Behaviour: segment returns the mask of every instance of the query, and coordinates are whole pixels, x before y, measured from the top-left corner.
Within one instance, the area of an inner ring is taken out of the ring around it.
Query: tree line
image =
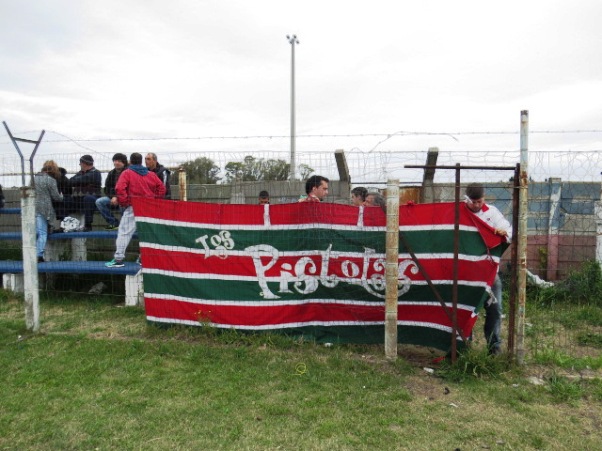
[[[235,181],[277,181],[288,180],[290,173],[290,164],[281,159],[270,159],[256,158],[252,156],[246,156],[242,162],[228,162],[224,168],[224,177],[221,176],[221,169],[212,159],[205,157],[200,157],[182,164],[181,167],[186,173],[188,184],[215,184],[222,182],[229,185]],[[297,169],[297,173],[302,180],[306,180],[315,170],[305,164],[300,164]]]

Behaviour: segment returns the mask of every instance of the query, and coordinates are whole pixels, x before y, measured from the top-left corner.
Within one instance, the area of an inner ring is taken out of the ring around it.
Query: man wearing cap
[[[101,188],[102,178],[100,173],[94,166],[94,158],[90,155],[83,155],[80,159],[80,170],[70,179],[69,184],[72,190],[72,200],[73,206],[76,211],[83,211],[85,216],[85,222],[84,231],[92,231],[93,214],[96,209],[96,200],[101,194]]]
[[[105,182],[105,186],[104,190],[105,196],[101,197],[96,200],[96,207],[108,224],[105,230],[115,230],[118,228],[119,222],[114,216],[112,210],[120,208],[118,202],[115,190],[116,183],[120,175],[127,166],[128,163],[127,156],[122,153],[116,153],[112,158],[114,169],[109,172]]]
[[[485,189],[480,183],[472,183],[467,186],[465,193],[465,197],[466,207],[474,214],[494,229],[494,233],[505,238],[507,242],[510,242],[512,237],[512,227],[510,223],[495,206],[485,203]],[[502,282],[498,273],[492,286],[492,296],[486,303],[484,308],[485,314],[484,334],[487,341],[487,346],[489,354],[497,355],[501,353],[501,331],[502,309]]]

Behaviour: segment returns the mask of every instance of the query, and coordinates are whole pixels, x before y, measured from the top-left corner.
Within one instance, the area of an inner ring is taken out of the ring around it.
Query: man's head
[[[356,187],[351,190],[351,198],[353,205],[358,206],[364,205],[366,198],[367,193],[367,189],[363,187]]]
[[[127,157],[125,154],[121,153],[115,153],[112,159],[115,168],[118,169],[123,169],[128,163]]]
[[[269,192],[264,190],[260,192],[258,196],[258,204],[262,205],[265,204],[269,204],[270,202]]]
[[[472,183],[467,186],[465,193],[466,195],[466,205],[472,212],[476,213],[480,211],[485,204],[484,195],[485,197],[485,192],[484,188],[481,184],[477,183]]]
[[[91,169],[94,165],[94,160],[92,156],[90,155],[84,155],[79,159],[80,168],[85,171]]]
[[[317,175],[309,177],[306,183],[305,189],[307,195],[316,197],[321,200],[328,195],[328,191],[329,179],[325,177]]]
[[[139,153],[135,152],[130,155],[130,164],[135,165],[141,165],[142,163],[142,155]]]
[[[145,163],[146,167],[150,170],[154,170],[157,167],[158,163],[158,158],[156,154],[154,153],[148,153],[145,158]]]
[[[382,197],[379,193],[373,192],[369,192],[371,193],[367,193],[365,197],[365,201],[364,205],[367,206],[377,206],[375,202],[376,197],[378,196]]]

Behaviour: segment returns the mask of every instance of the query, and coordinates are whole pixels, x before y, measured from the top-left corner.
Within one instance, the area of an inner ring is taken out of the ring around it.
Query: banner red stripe
[[[274,325],[293,322],[297,323],[312,322],[384,322],[385,307],[382,303],[372,306],[339,304],[335,303],[310,303],[291,305],[263,305],[259,306],[237,305],[214,305],[145,297],[145,307],[147,316],[154,317],[167,317],[180,320],[206,322],[211,322],[217,324],[247,326],[257,326]],[[398,308],[398,320],[433,323],[449,327],[451,323],[441,306],[421,305],[422,306],[400,304]],[[469,311],[457,309],[458,325],[464,329],[470,330],[475,319]]]
[[[264,225],[264,206],[256,205],[242,205],[195,203],[193,209],[190,202],[176,201],[168,201],[160,199],[132,199],[135,215],[160,219],[194,223],[213,224],[217,227],[240,225]],[[288,204],[270,205],[269,210],[270,225],[292,225],[318,223],[325,223],[329,225],[357,225],[360,209],[354,206],[326,203],[309,202]],[[454,225],[454,203],[431,204],[406,205],[400,206],[400,226]],[[490,248],[502,242],[501,238],[493,233],[493,229],[477,218],[461,203],[460,208],[460,225],[477,227]],[[374,226],[385,227],[386,217],[380,208],[366,207],[363,211],[363,222],[365,226]]]
[[[225,275],[248,277],[256,277],[257,273],[252,258],[248,256],[230,255],[225,260],[213,255],[205,259],[205,254],[200,254],[143,247],[143,267],[167,271],[191,273]],[[491,285],[495,276],[492,267],[495,263],[488,260],[475,261],[459,260],[459,279],[472,282],[483,281]],[[453,259],[419,259],[421,264],[431,280],[450,280],[453,268]],[[363,260],[359,257],[348,257],[335,259],[331,257],[327,275],[334,275],[341,278],[349,277],[343,271],[343,261],[353,262],[360,273],[354,277],[360,277],[363,266]],[[265,272],[265,277],[280,277],[283,271],[282,266],[286,264],[293,269],[300,256],[279,256],[277,263]],[[316,266],[315,270],[310,270],[307,266],[305,274],[318,276],[321,272],[322,262],[321,256],[316,255],[311,257]],[[374,269],[373,264],[376,260],[372,257],[369,261],[369,266],[366,277],[370,278],[375,274],[384,274],[384,267],[379,272]],[[410,280],[421,281],[426,280],[422,273],[413,274],[409,267],[404,273]],[[270,261],[271,257],[261,257],[261,264],[265,269]],[[349,264],[345,264],[348,275],[353,270]],[[294,270],[289,270],[284,272],[292,274]],[[398,261],[412,261],[402,259]]]

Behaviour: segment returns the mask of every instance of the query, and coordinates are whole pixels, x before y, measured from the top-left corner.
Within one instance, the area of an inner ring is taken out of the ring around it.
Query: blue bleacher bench
[[[141,269],[140,264],[132,262],[124,262],[125,266],[120,268],[106,268],[105,262],[95,261],[51,261],[47,262],[38,263],[38,273],[47,273],[92,274],[106,274],[133,275],[137,274]],[[23,262],[14,260],[5,260],[0,262],[0,273],[19,274],[23,273]]]
[[[79,232],[53,233],[48,235],[48,240],[62,240],[82,238],[103,239],[111,239],[115,240],[117,237],[117,230],[113,231],[102,231]],[[0,232],[0,240],[18,241],[22,239],[22,235],[21,232]],[[137,234],[134,234],[133,239],[137,239]]]
[[[0,214],[21,214],[21,208],[0,208]]]

